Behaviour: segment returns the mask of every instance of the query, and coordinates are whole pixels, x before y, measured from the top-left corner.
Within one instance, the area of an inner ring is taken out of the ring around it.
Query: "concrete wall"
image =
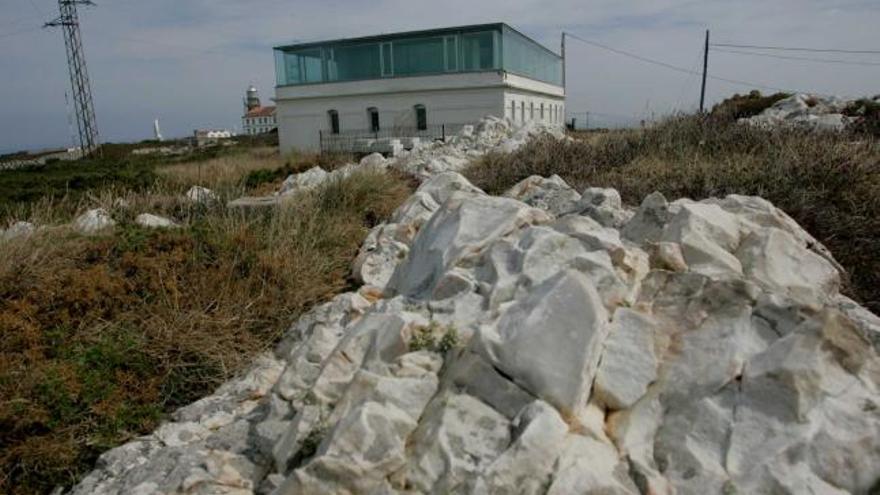
[[[317,151],[320,145],[319,131],[330,132],[330,109],[338,112],[341,131],[357,131],[370,129],[368,109],[374,107],[379,111],[381,128],[402,127],[414,127],[416,123],[415,105],[425,105],[429,125],[475,123],[487,115],[506,116],[506,104],[526,98],[530,102],[561,103],[564,97],[562,88],[500,72],[482,72],[350,82],[276,87],[277,116],[281,152],[285,153],[294,149]]]

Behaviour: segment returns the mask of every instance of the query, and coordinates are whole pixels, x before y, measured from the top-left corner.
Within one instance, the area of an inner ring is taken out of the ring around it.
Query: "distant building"
[[[242,124],[243,134],[248,135],[256,135],[271,132],[277,128],[276,117],[276,106],[261,106],[257,90],[254,86],[250,86],[246,92],[245,105],[245,113],[242,118]]]
[[[222,140],[231,138],[234,136],[233,132],[226,130],[199,129],[194,131],[194,138],[196,146],[203,146],[215,144]]]
[[[357,147],[366,143],[374,147],[382,140],[391,141],[437,139],[457,131],[462,125],[475,123],[487,115],[506,117],[516,122],[536,121],[563,126],[565,97],[562,57],[505,24],[497,23],[275,47],[277,85],[276,94],[280,147],[285,152],[295,148],[307,150],[327,149],[327,144]]]

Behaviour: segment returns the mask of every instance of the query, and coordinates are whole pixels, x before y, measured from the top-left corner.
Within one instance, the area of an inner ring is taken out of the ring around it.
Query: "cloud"
[[[366,3],[349,0],[302,1],[266,0],[246,2],[227,0],[109,0],[81,11],[84,44],[95,96],[96,112],[103,141],[126,141],[150,137],[152,119],[160,118],[166,135],[185,135],[197,127],[231,127],[238,126],[242,93],[247,84],[256,84],[265,99],[271,96],[275,77],[271,47],[288,42],[344,37],[463,24],[504,21],[557,50],[562,30],[611,46],[687,68],[699,68],[703,30],[711,28],[713,40],[780,45],[853,48],[875,46],[880,4],[872,0],[739,0],[658,0],[652,1],[584,0],[449,0],[442,2],[382,0]],[[70,133],[64,96],[69,84],[61,32],[36,30],[4,36],[39,24],[57,8],[54,0],[36,0],[5,6],[5,18],[0,23],[0,86],[6,95],[0,108],[0,150],[70,143]],[[573,112],[592,112],[592,123],[614,124],[696,107],[699,90],[698,77],[667,70],[571,40],[568,45],[568,109]],[[712,52],[709,72],[719,76],[786,88],[847,95],[876,94],[880,68],[820,64]],[[711,80],[707,89],[710,102],[747,87]]]

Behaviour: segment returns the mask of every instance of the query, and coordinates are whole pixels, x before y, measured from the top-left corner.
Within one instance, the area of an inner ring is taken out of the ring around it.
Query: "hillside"
[[[752,147],[735,159],[764,159],[758,139],[796,139],[793,134],[767,134],[744,126],[723,128],[734,135],[714,134],[720,128],[679,122],[633,135],[599,138],[593,145],[554,136],[528,142],[535,129],[517,131],[491,120],[447,146],[431,146],[383,165],[421,177],[420,188],[367,236],[352,267],[360,286],[312,309],[287,329],[279,346],[214,394],[182,408],[154,432],[106,453],[73,493],[551,493],[870,493],[880,481],[880,423],[877,400],[880,377],[880,318],[841,293],[848,274],[816,236],[766,199],[739,194],[720,194],[700,200],[677,199],[653,192],[640,199],[595,182],[575,188],[570,184],[638,167],[638,152],[683,153],[684,165],[659,169],[658,181],[627,174],[627,182],[644,188],[707,187],[707,181],[662,182],[722,153],[720,145]],[[690,139],[661,140],[675,133],[694,132],[706,154],[691,155]],[[482,155],[483,162],[468,170],[477,186],[455,172]],[[717,162],[709,161],[724,188],[730,186]],[[490,159],[510,166],[488,175]],[[845,136],[810,135],[809,139],[839,139],[842,150]],[[877,157],[870,147],[865,152],[834,157]],[[733,177],[758,177],[755,166]],[[850,150],[874,143],[848,140]],[[632,154],[625,160],[604,148]],[[569,179],[551,175],[556,165]],[[540,165],[549,173],[531,174]]]

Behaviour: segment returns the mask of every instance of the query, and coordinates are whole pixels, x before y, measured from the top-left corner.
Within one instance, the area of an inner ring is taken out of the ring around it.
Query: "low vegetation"
[[[246,178],[256,173],[273,173],[286,163],[265,150],[256,149],[184,164],[141,163],[137,173],[149,174],[150,180],[132,185],[126,177],[114,182],[112,173],[103,168],[104,179],[78,193],[9,207],[9,214],[25,214],[43,225],[89,207],[104,206],[120,224],[98,236],[84,237],[65,227],[48,227],[27,238],[5,242],[0,248],[0,493],[23,494],[50,492],[55,486],[73,484],[103,451],[154,429],[165,413],[202,396],[252,361],[256,353],[271,348],[290,322],[309,307],[349,288],[350,264],[369,228],[392,212],[412,192],[404,178],[373,172],[361,172],[298,196],[280,208],[260,210],[227,209],[222,203],[200,206],[183,201],[179,194],[197,181],[213,185],[225,200],[245,190]],[[133,224],[133,217],[142,211],[173,217],[182,228],[152,231]],[[53,170],[50,174],[78,175],[84,170]]]
[[[850,133],[820,133],[791,129],[767,131],[736,124],[732,117],[709,116],[677,116],[648,129],[615,131],[562,143],[549,139],[539,139],[512,154],[494,153],[472,165],[465,173],[475,184],[491,193],[500,194],[519,181],[533,174],[545,176],[557,174],[577,189],[593,186],[617,188],[626,203],[637,205],[648,193],[658,190],[669,198],[687,197],[697,199],[736,193],[762,196],[784,210],[829,248],[849,273],[851,285],[847,292],[880,314],[880,141],[869,135]]]
[[[745,95],[735,94],[731,97],[714,106],[711,111],[712,116],[718,118],[735,120],[741,118],[749,118],[760,114],[765,110],[781,100],[790,97],[790,93],[779,92],[771,95],[764,95],[759,91],[755,90]]]

